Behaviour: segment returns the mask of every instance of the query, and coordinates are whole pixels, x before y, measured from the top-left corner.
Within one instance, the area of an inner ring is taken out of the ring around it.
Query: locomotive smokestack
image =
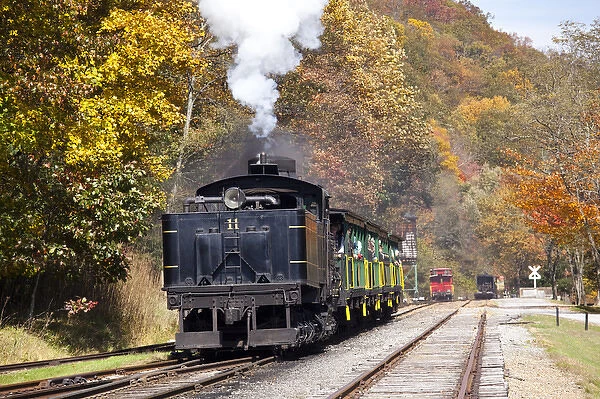
[[[254,158],[248,160],[248,174],[265,174],[280,175],[292,177],[296,177],[296,163],[294,159],[285,157],[275,156],[268,157],[266,153],[262,152]]]

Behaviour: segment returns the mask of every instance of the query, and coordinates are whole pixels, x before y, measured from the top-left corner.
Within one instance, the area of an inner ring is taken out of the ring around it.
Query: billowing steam
[[[328,0],[199,0],[199,8],[202,15],[207,21],[211,31],[217,39],[216,45],[220,47],[237,46],[234,64],[228,72],[228,83],[234,98],[255,111],[255,116],[249,129],[259,137],[266,137],[275,127],[277,122],[274,112],[274,105],[279,96],[276,83],[269,76],[282,75],[294,69],[300,63],[301,55],[294,44],[307,49],[317,49],[320,45],[319,37],[323,31],[320,19]]]

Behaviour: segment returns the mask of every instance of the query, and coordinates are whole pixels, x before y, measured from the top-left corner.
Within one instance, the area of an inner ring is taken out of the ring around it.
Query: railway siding
[[[171,342],[172,343],[165,343],[149,345],[118,350],[110,352],[98,353],[71,357],[28,362],[0,365],[0,373],[19,370],[37,368],[84,361],[91,360],[103,359],[115,356],[119,356],[136,353],[145,353],[158,352],[173,351],[175,348],[175,344]]]

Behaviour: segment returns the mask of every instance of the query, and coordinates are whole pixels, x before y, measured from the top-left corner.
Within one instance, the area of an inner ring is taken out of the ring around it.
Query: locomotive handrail
[[[350,256],[346,255],[345,257],[346,273],[345,289],[353,288],[355,287],[355,283],[354,262],[354,258]]]
[[[282,283],[264,283],[259,286],[264,287],[268,287],[269,284],[274,284],[272,285],[277,286],[272,289],[256,290],[235,290],[236,286],[228,286],[227,289],[222,289],[221,291],[201,292],[190,291],[188,286],[181,286],[187,290],[183,295],[203,296],[214,296],[215,292],[224,292],[242,294],[246,295],[251,294],[258,294],[278,292],[282,290],[281,286],[286,286],[286,288],[299,288],[299,283],[280,284]],[[201,288],[205,288],[208,286],[204,286]],[[214,287],[220,287],[219,285]]]

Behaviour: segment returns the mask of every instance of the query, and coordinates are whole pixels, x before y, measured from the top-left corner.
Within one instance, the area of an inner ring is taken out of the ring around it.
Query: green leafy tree
[[[0,36],[5,44],[0,58],[0,177],[3,189],[0,195],[0,273],[1,277],[38,276],[45,272],[68,278],[76,278],[86,275],[94,279],[113,280],[127,278],[127,248],[138,237],[146,232],[151,225],[149,217],[155,209],[164,206],[164,197],[159,184],[170,174],[164,150],[183,121],[181,109],[186,73],[191,69],[201,70],[204,60],[193,58],[192,45],[202,33],[199,26],[189,23],[196,10],[186,1],[163,2],[143,1],[135,3],[115,1],[90,2],[81,0],[70,2],[41,1],[11,2],[0,9]]]

